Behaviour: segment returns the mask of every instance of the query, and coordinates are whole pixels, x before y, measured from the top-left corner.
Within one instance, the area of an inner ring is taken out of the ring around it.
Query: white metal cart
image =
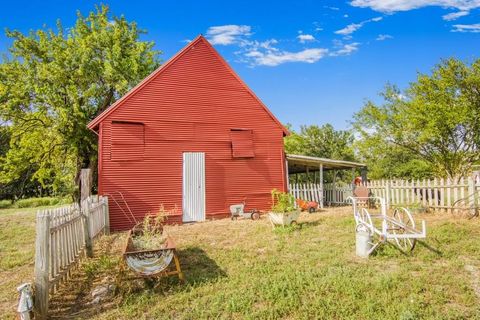
[[[417,230],[415,221],[408,209],[401,207],[394,208],[392,216],[388,215],[385,199],[378,197],[349,197],[348,200],[352,201],[354,217],[356,224],[356,232],[368,232],[371,238],[375,237],[378,241],[372,244],[369,254],[375,250],[381,244],[391,240],[401,251],[408,252],[413,250],[416,243],[416,239],[422,239],[426,238],[426,225],[424,220],[421,221],[421,230]],[[379,213],[371,214],[369,210],[377,210],[380,209]]]

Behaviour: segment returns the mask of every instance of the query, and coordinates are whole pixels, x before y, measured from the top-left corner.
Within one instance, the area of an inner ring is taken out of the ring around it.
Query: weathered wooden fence
[[[300,199],[310,201],[314,201],[321,204],[323,203],[323,195],[322,188],[321,184],[307,183],[293,183],[289,185],[289,191],[296,199]]]
[[[387,205],[419,205],[437,210],[453,210],[457,202],[467,199],[475,201],[475,196],[480,194],[480,183],[475,181],[471,176],[466,178],[460,178],[455,181],[447,179],[417,180],[389,180],[369,181],[366,185],[372,194],[386,199]]]
[[[345,204],[348,197],[352,195],[353,189],[351,185],[344,184],[340,184],[326,183],[322,185],[313,183],[293,183],[289,185],[289,192],[297,199],[312,201],[318,202],[321,206],[326,205],[332,205]]]
[[[48,310],[49,293],[53,293],[61,282],[69,277],[72,267],[76,265],[83,254],[92,256],[92,242],[98,235],[109,232],[109,222],[108,201],[107,197],[90,196],[82,202],[81,207],[77,204],[51,209],[37,211],[35,260],[35,309],[39,318],[46,318]]]
[[[384,198],[388,206],[397,205],[413,205],[438,210],[450,211],[456,208],[457,204],[463,200],[467,200],[467,205],[473,205],[473,202],[480,202],[480,182],[470,177],[460,178],[455,181],[444,179],[418,180],[378,180],[370,181],[365,184],[370,191],[371,195],[378,196]],[[348,204],[346,199],[353,194],[354,189],[352,185],[338,182],[336,183],[328,183],[320,184],[306,183],[290,184],[289,191],[295,198],[312,201],[327,205],[335,205]],[[475,203],[475,206],[480,206],[480,203]]]
[[[341,205],[347,203],[347,198],[353,195],[353,187],[351,184],[347,184],[343,183],[344,184],[338,183],[324,183],[324,197],[326,205]]]

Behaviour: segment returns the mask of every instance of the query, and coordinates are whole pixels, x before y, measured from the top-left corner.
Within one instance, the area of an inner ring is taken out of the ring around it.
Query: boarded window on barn
[[[231,137],[232,147],[232,154],[233,158],[251,158],[255,156],[254,152],[253,135],[253,131],[248,129],[231,129],[230,133]]]
[[[112,136],[111,159],[114,161],[125,161],[142,160],[144,156],[145,142],[145,132],[143,123],[131,122],[120,122],[114,121],[112,124]]]

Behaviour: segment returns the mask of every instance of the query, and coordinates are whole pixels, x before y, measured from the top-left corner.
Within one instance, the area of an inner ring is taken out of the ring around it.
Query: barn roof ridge
[[[207,44],[207,45],[220,62],[224,65],[235,78],[260,105],[279,126],[285,135],[289,134],[288,130],[283,125],[273,114],[268,108],[256,95],[225,60],[203,35],[199,34],[196,38],[189,43],[163,64],[160,66],[144,79],[119,99],[98,115],[90,122],[86,125],[89,129],[93,130],[109,115],[119,107],[122,103],[126,101],[134,94],[154,79],[181,57],[193,46],[201,41]]]

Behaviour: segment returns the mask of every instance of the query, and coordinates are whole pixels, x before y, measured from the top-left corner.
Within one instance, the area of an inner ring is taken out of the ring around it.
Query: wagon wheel
[[[371,230],[373,223],[370,214],[366,208],[361,208],[357,213],[355,219],[358,227],[362,228],[358,230],[363,231],[369,232],[373,234],[373,230]]]
[[[258,212],[254,210],[255,211],[252,211],[251,215],[251,219],[253,220],[257,220],[261,217],[260,216]]]
[[[475,206],[473,199],[465,198],[463,199],[457,200],[452,206],[452,215],[456,218],[464,218],[471,219],[478,216],[479,214],[479,208]]]
[[[393,219],[402,224],[412,229],[415,229],[415,223],[413,218],[410,213],[406,208],[401,207],[395,209],[393,215]],[[407,252],[412,251],[416,244],[416,240],[409,238],[394,238],[397,245],[402,251]],[[391,224],[390,229],[394,235],[403,235],[407,233],[404,228],[396,224]]]

